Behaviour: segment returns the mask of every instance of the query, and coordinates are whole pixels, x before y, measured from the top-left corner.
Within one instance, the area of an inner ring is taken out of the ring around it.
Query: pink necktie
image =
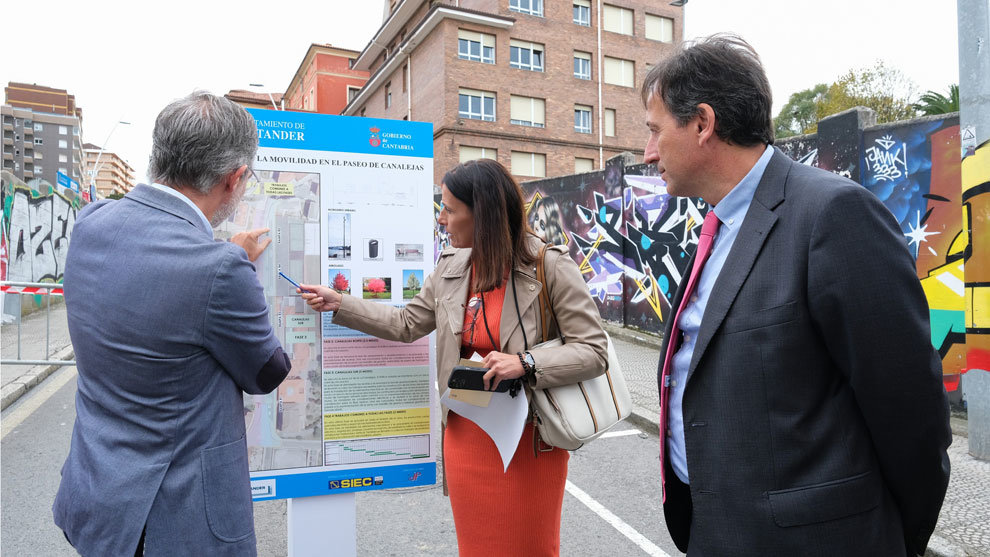
[[[714,237],[718,229],[720,222],[714,211],[710,209],[705,217],[700,234],[695,260],[683,295],[677,310],[673,315],[673,322],[670,330],[672,337],[668,343],[661,375],[660,388],[660,461],[661,469],[662,501],[665,501],[665,466],[667,430],[669,389],[672,359],[680,344],[681,336],[678,326],[678,321],[681,313],[694,292],[702,270],[711,253]]]

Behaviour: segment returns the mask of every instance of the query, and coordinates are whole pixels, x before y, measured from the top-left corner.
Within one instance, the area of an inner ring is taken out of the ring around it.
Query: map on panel
[[[318,466],[323,465],[322,383],[321,316],[309,309],[295,292],[295,287],[278,275],[280,271],[299,283],[321,283],[321,258],[319,253],[320,209],[320,175],[316,173],[255,170],[258,180],[249,183],[242,201],[233,215],[216,232],[217,239],[225,239],[241,231],[259,228],[270,228],[271,244],[255,263],[259,280],[264,289],[273,328],[292,364],[289,376],[275,391],[267,395],[244,395],[250,471],[257,471]]]

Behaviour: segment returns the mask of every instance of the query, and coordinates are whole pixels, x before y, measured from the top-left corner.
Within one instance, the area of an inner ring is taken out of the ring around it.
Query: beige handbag
[[[631,398],[624,379],[612,341],[606,333],[608,363],[604,373],[596,378],[567,385],[533,390],[532,406],[540,437],[544,443],[561,449],[575,450],[598,437],[629,415],[631,411]],[[539,344],[532,348],[561,346],[566,342],[560,330],[556,315],[551,303],[544,265],[547,246],[543,245],[537,263],[537,278],[543,286],[539,297],[543,336],[545,340],[550,330],[547,309],[557,327],[557,337]]]

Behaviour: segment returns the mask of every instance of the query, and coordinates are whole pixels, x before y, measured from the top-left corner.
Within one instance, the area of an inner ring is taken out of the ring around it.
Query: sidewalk
[[[18,326],[16,322],[3,324],[0,330],[0,354],[4,360],[10,359],[31,360],[72,360],[74,355],[69,336],[64,303],[52,304],[50,319],[44,306],[39,310],[21,318],[20,340],[18,342]],[[58,366],[4,365],[0,368],[0,400],[0,410],[7,407],[57,369]],[[46,330],[51,331],[46,353]],[[18,343],[20,343],[20,354],[18,354]]]
[[[969,455],[965,420],[952,417],[953,442],[948,451],[951,464],[950,482],[937,525],[926,554],[935,557],[961,557],[990,555],[990,462],[978,460]],[[656,378],[660,343],[659,337],[606,324],[620,361],[633,404],[633,414],[627,419],[646,431],[658,434],[659,398]]]

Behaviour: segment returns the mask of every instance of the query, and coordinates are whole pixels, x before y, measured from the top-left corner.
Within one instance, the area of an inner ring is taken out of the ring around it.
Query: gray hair
[[[244,165],[251,167],[257,150],[258,140],[254,119],[245,109],[226,98],[216,96],[204,91],[195,91],[188,96],[173,102],[163,109],[157,117],[153,134],[153,144],[148,173],[151,180],[169,185],[190,187],[207,195],[224,176]]]
[[[705,103],[712,107],[716,118],[716,134],[724,141],[743,146],[753,146],[759,144],[773,144],[772,95],[770,86],[758,54],[745,40],[733,34],[718,34],[681,44],[679,49],[659,62],[648,72],[641,89],[643,104],[648,107],[651,98],[659,99],[681,127],[698,113],[698,104]]]

